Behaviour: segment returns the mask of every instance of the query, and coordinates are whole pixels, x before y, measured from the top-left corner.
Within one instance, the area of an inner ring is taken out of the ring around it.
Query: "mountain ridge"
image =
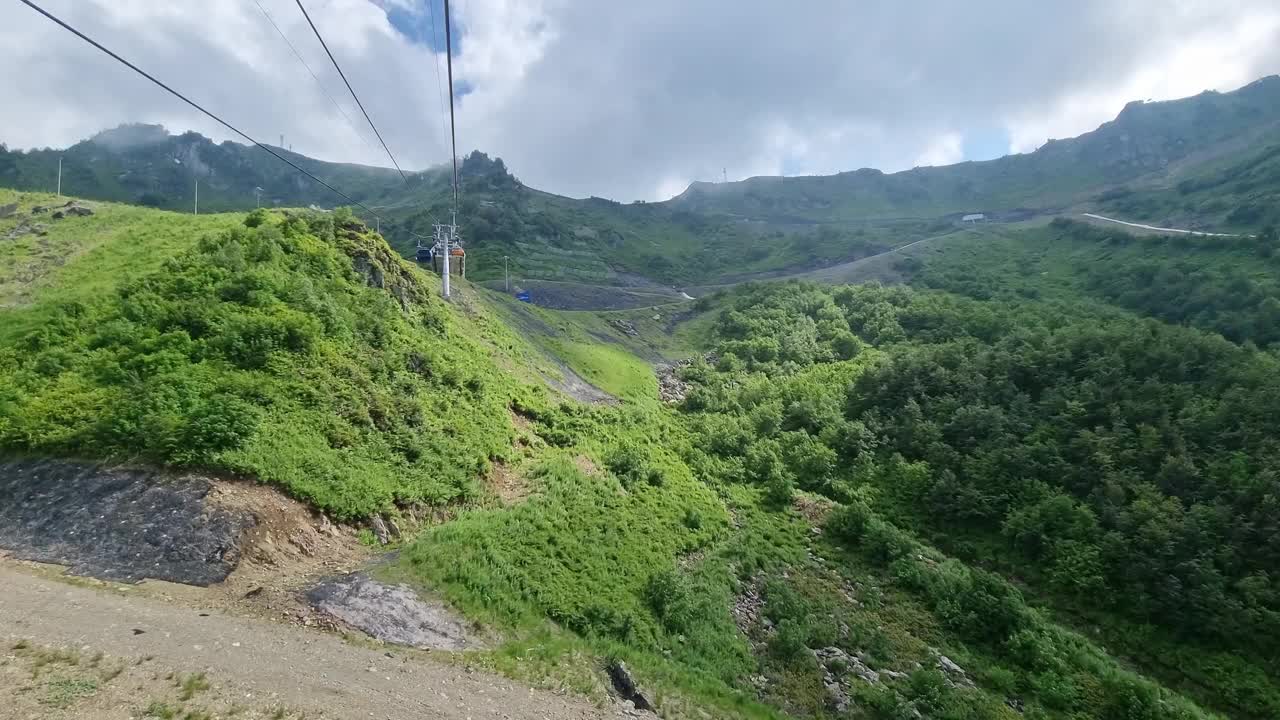
[[[475,150],[462,162],[463,239],[474,256],[469,269],[479,280],[503,278],[504,257],[516,277],[613,285],[630,276],[667,286],[700,286],[733,278],[809,271],[858,259],[945,232],[968,213],[981,213],[996,222],[1019,222],[1090,210],[1159,225],[1255,232],[1280,220],[1280,163],[1267,160],[1280,141],[1280,76],[1267,76],[1228,93],[1208,91],[1186,99],[1128,103],[1113,120],[1075,138],[1052,140],[1031,153],[888,173],[867,168],[820,176],[758,176],[728,183],[693,182],[684,192],[666,201],[622,203],[599,197],[571,198],[529,187],[514,176],[502,161]],[[195,176],[200,175],[200,207],[209,210],[245,210],[258,205],[331,207],[343,202],[328,190],[252,148],[229,141],[218,144],[193,132],[174,135],[158,126],[128,125],[100,133],[64,151],[0,151],[0,184],[21,189],[53,189],[59,155],[64,157],[63,190],[88,197],[179,210],[193,209]],[[416,236],[430,236],[432,225],[451,211],[450,177],[439,167],[411,173],[407,183],[391,168],[329,162],[278,150],[378,214],[363,213],[403,255],[413,255]],[[1231,175],[1248,174],[1249,183],[1230,182],[1223,168],[1234,168]]]

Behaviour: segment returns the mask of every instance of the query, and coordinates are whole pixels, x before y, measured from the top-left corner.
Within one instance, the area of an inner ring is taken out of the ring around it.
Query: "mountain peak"
[[[89,138],[89,142],[102,146],[113,151],[118,152],[142,146],[163,143],[170,137],[170,133],[162,124],[128,123],[119,125],[115,128],[102,131]]]

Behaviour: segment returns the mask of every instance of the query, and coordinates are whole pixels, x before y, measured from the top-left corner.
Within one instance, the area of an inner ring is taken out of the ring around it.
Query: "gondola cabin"
[[[465,278],[466,270],[466,253],[461,247],[453,247],[449,253],[449,270],[451,275]],[[437,273],[441,272],[441,265],[442,259],[437,252],[433,252],[429,259],[432,265],[433,271]]]

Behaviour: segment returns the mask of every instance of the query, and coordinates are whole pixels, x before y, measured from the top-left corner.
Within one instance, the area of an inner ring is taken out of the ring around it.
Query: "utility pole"
[[[508,267],[508,256],[504,255],[504,268],[505,286],[506,292],[510,293],[510,283]]]
[[[198,216],[198,177],[195,178],[194,203],[193,214]]]
[[[728,184],[727,183],[727,168],[722,168],[723,179],[724,183]]]
[[[58,162],[57,189],[57,196],[61,198],[61,189],[62,167],[63,160],[60,155]]]

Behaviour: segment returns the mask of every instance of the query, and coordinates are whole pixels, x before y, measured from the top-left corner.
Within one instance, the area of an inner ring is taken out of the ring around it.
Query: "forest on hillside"
[[[1280,712],[1280,510],[1280,444],[1272,430],[1280,420],[1280,358],[1256,347],[1273,342],[1274,282],[1267,276],[1242,281],[1248,265],[1270,262],[1271,234],[1226,254],[1248,252],[1250,264],[1226,264],[1223,248],[1197,248],[1216,260],[1198,273],[1192,302],[1186,284],[1133,281],[1137,278],[1185,273],[1187,247],[1166,238],[1140,239],[1086,228],[1058,225],[1085,243],[1160,245],[1169,251],[1137,266],[1101,262],[1041,299],[1031,286],[1043,277],[1035,264],[1002,285],[1000,274],[1030,259],[1011,250],[979,250],[1008,260],[985,267],[962,253],[938,257],[916,272],[919,284],[979,295],[868,286],[831,288],[793,283],[753,286],[734,292],[716,324],[716,365],[696,364],[687,374],[696,386],[681,408],[707,436],[706,467],[784,498],[797,487],[850,505],[840,530],[891,566],[904,555],[874,517],[911,530],[957,556],[1011,578],[1031,596],[1084,624],[1106,627],[1107,641],[1159,674],[1211,689],[1220,707],[1259,718]],[[1022,622],[998,609],[1006,590],[966,610],[963,598],[937,598],[999,652],[1017,654]],[[866,368],[833,384],[829,369],[863,358]],[[1021,237],[1018,247],[1035,256],[1061,251]],[[908,586],[919,582],[906,567],[897,567]]]

